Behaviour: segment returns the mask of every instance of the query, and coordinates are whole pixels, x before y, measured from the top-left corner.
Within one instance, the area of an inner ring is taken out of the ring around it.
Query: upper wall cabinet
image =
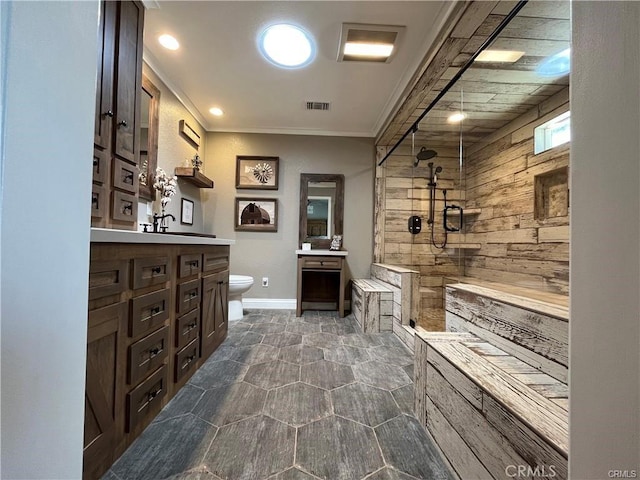
[[[135,229],[137,220],[138,188],[138,172],[140,141],[140,99],[142,88],[142,61],[144,6],[136,1],[102,1],[98,34],[96,105],[94,140],[92,210],[92,227]]]

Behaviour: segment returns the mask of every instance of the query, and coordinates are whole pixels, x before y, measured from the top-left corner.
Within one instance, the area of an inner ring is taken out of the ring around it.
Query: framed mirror
[[[160,93],[159,89],[151,82],[147,76],[143,75],[142,82],[141,109],[140,134],[139,187],[139,197],[151,201],[155,200],[155,191],[153,187],[154,177],[157,165],[158,137]]]
[[[299,249],[303,243],[311,243],[313,249],[328,249],[333,235],[343,235],[344,181],[344,175],[320,174],[301,174],[300,193],[300,215],[299,238]]]

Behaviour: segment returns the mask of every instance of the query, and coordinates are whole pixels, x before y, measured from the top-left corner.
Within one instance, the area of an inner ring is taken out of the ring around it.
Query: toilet
[[[228,317],[229,321],[240,320],[243,318],[242,295],[250,289],[254,282],[253,277],[241,275],[229,275],[229,306]]]

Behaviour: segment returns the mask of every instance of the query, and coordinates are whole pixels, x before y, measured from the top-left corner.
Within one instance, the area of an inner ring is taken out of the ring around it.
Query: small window
[[[568,111],[539,126],[534,129],[534,153],[538,154],[558,146],[570,142],[570,112]]]

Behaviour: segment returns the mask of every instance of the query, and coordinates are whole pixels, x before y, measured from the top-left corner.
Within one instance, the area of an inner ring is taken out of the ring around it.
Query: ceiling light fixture
[[[568,48],[544,59],[539,65],[536,70],[539,75],[545,77],[554,77],[566,75],[570,72],[570,48]]]
[[[315,45],[312,37],[299,27],[288,24],[277,24],[269,27],[264,30],[259,37],[258,41],[259,49],[262,54],[268,61],[281,68],[301,68],[311,63],[315,57]]]
[[[392,53],[394,48],[393,44],[359,43],[361,42],[349,42],[345,44],[344,53],[345,56],[355,56],[379,58],[388,58]]]
[[[161,45],[167,49],[172,50],[176,50],[180,47],[179,43],[176,38],[168,34],[164,34],[159,36],[158,40]]]
[[[350,61],[367,62],[389,63],[397,52],[407,27],[402,26],[344,23],[342,27],[337,59],[340,62]]]
[[[450,123],[458,123],[465,119],[466,115],[460,112],[458,112],[451,115],[447,118],[447,122]]]
[[[223,110],[218,107],[213,107],[209,109],[209,111],[210,113],[215,116],[221,116],[224,114]]]
[[[476,57],[475,62],[485,62],[508,63],[513,63],[519,60],[526,52],[521,51],[499,50],[484,50]]]

